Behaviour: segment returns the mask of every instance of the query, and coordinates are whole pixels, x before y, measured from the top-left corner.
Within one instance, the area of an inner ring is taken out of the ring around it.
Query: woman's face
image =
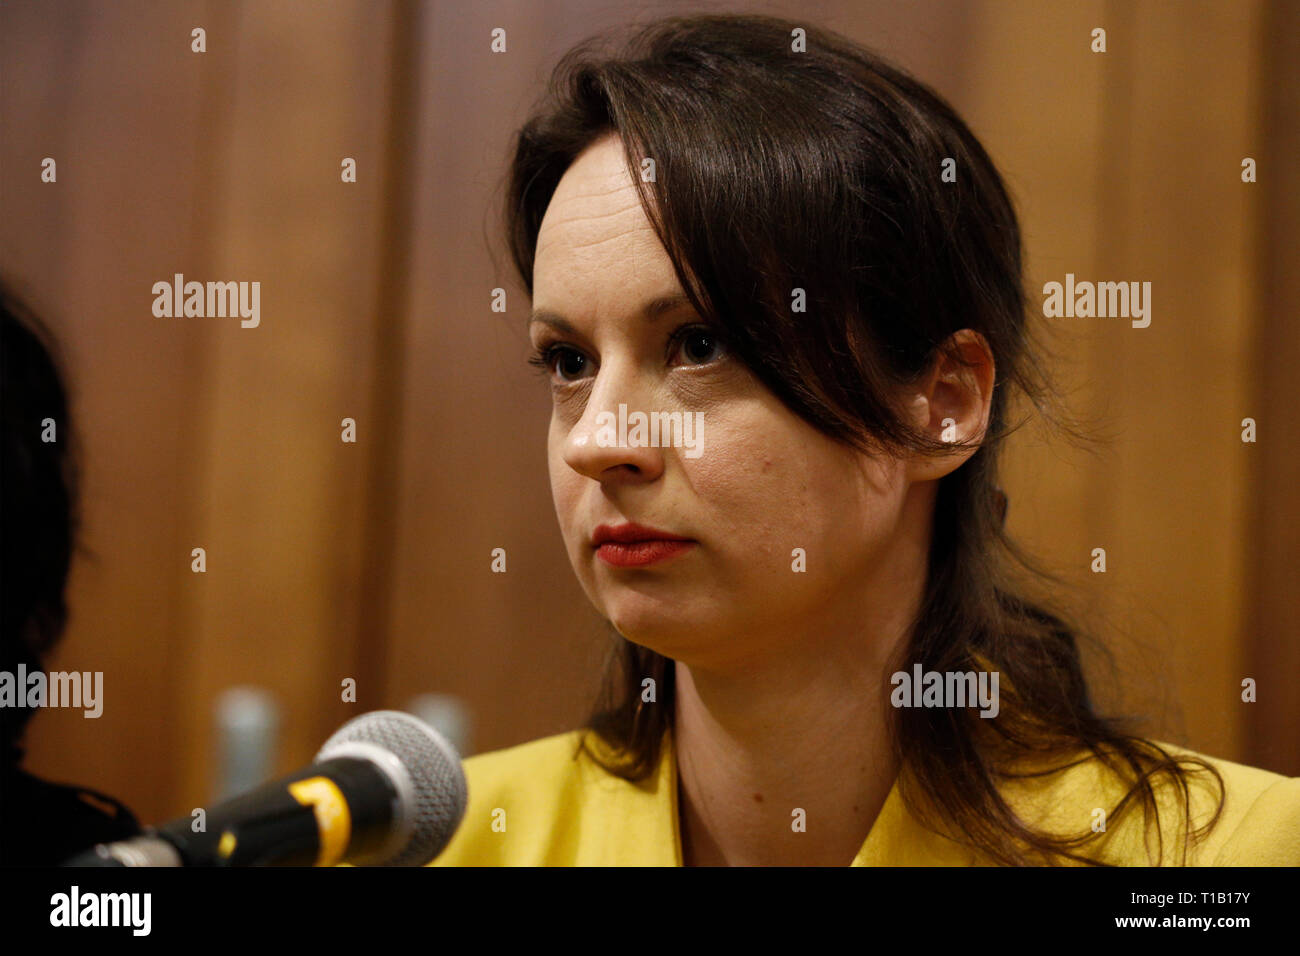
[[[827,628],[861,626],[915,574],[917,529],[904,529],[908,483],[898,462],[872,459],[827,438],[785,407],[705,328],[684,298],[670,261],[645,216],[617,138],[608,135],[581,154],[564,175],[543,218],[535,261],[532,345],[549,358],[553,409],[549,433],[549,466],[555,508],[571,563],[589,599],[625,638],[668,656],[701,667],[733,665],[770,643],[825,636]],[[635,413],[680,413],[701,425],[694,448],[616,441],[620,405],[632,423]],[[673,544],[607,544],[598,549],[593,537],[599,526],[617,527],[631,522],[690,540]]]

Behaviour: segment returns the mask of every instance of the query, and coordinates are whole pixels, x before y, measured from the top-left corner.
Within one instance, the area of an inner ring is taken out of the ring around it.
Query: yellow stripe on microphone
[[[341,860],[349,843],[351,832],[350,812],[342,793],[334,782],[322,775],[297,781],[288,785],[289,792],[301,805],[313,807],[321,838],[316,866],[334,866]]]

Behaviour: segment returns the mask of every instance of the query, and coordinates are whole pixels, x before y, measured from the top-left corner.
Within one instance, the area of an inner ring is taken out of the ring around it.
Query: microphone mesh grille
[[[357,717],[342,726],[321,748],[316,760],[328,759],[330,749],[337,744],[356,742],[370,743],[393,753],[405,767],[414,785],[413,832],[409,843],[393,856],[376,864],[384,866],[423,866],[433,860],[449,842],[463,816],[467,801],[467,787],[459,756],[453,746],[427,723],[407,713],[396,711],[375,711]]]

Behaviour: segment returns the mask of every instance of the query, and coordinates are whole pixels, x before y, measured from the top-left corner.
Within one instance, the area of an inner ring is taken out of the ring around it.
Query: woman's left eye
[[[725,349],[718,335],[712,330],[703,326],[695,326],[683,329],[675,335],[670,352],[670,359],[675,359],[680,356],[684,360],[682,364],[701,365],[715,361],[725,353]]]

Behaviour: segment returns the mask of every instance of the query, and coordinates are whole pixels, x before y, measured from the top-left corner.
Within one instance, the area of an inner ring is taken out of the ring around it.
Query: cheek
[[[586,548],[587,543],[583,528],[579,525],[580,511],[589,480],[572,469],[563,459],[558,450],[550,450],[548,455],[552,497],[565,549],[578,582],[589,600],[599,613],[607,616],[601,594],[595,578],[591,560]],[[559,449],[558,445],[552,442],[551,449]]]
[[[714,545],[730,556],[738,577],[785,578],[789,574],[794,548],[802,548],[809,559],[816,556],[821,567],[850,569],[870,550],[872,539],[882,535],[891,505],[889,478],[873,465],[864,466],[858,456],[800,423],[782,429],[769,420],[725,433],[716,430],[707,455],[687,466],[696,499],[707,511],[707,531],[715,535]]]
[[[558,449],[558,445],[552,442],[548,454],[548,461],[552,496],[559,525],[566,542],[570,543],[576,520],[576,511],[581,489],[581,477],[563,459]]]
[[[711,538],[713,546],[733,559],[727,563],[740,577],[757,570],[788,565],[784,557],[797,543],[807,522],[807,504],[814,491],[805,456],[789,434],[771,429],[770,422],[738,423],[714,430],[702,458],[685,464],[695,505],[703,511],[700,533]]]
[[[735,528],[766,524],[773,511],[774,494],[792,482],[792,477],[776,459],[772,449],[759,447],[751,438],[716,434],[711,436],[707,452],[697,460],[683,465],[696,498],[712,513],[712,518],[723,526]]]

